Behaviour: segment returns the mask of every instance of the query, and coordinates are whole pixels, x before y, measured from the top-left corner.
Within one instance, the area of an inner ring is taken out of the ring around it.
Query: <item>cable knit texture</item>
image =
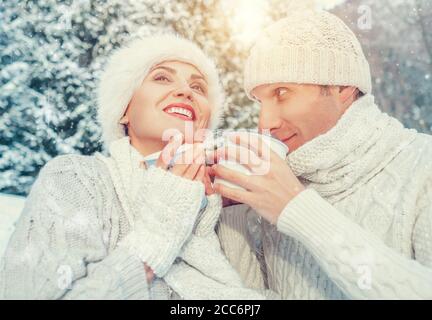
[[[371,80],[370,69],[359,42],[351,30],[336,16],[326,11],[304,10],[291,12],[287,17],[274,23],[264,30],[257,39],[245,64],[244,79],[245,92],[252,99],[251,91],[259,85],[279,82],[304,83],[326,85],[348,85],[357,87],[364,93],[371,93]]]
[[[258,291],[245,288],[239,275],[224,256],[214,229],[221,211],[221,198],[217,195],[208,196],[208,207],[200,211],[201,201],[204,195],[204,186],[201,182],[188,180],[156,167],[145,169],[140,165],[143,158],[131,145],[128,136],[111,142],[109,158],[99,154],[92,156],[69,155],[56,157],[43,168],[31,191],[14,233],[8,245],[0,270],[0,298],[46,299],[259,299],[275,297],[275,293],[268,291]],[[144,262],[152,268],[157,276],[151,285],[147,284]]]
[[[333,128],[302,146],[287,157],[287,161],[306,189],[287,204],[275,226],[259,219],[253,210],[244,205],[229,207],[222,215],[218,230],[221,246],[248,286],[272,289],[286,299],[377,299],[381,298],[398,299],[431,299],[432,293],[432,137],[403,127],[399,121],[380,111],[371,95],[366,95],[352,105]],[[253,240],[254,229],[262,230]],[[245,261],[255,264],[245,266]],[[254,221],[248,227],[247,221]]]

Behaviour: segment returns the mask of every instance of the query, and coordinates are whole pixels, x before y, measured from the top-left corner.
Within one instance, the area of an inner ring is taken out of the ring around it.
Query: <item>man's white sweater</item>
[[[288,163],[307,189],[287,204],[280,216],[276,225],[271,225],[258,217],[254,211],[244,204],[225,208],[218,231],[222,246],[229,259],[249,286],[257,288],[268,288],[277,292],[285,299],[400,299],[432,299],[432,137],[403,127],[400,122],[380,111],[371,95],[367,95],[354,102],[332,129],[308,142],[288,156]]]

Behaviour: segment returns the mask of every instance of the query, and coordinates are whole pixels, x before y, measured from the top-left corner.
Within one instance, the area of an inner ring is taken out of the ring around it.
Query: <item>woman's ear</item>
[[[128,123],[129,125],[129,119],[127,114],[126,114],[120,119],[119,124],[120,124],[124,125],[123,130],[124,128],[124,134],[128,136],[129,134],[128,132],[129,128]]]
[[[129,123],[129,120],[128,115],[124,115],[120,120],[119,122],[120,124],[124,124],[125,125]]]

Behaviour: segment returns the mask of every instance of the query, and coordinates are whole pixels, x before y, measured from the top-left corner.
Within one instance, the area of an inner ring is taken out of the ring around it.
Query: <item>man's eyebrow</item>
[[[150,72],[151,72],[157,69],[163,69],[173,74],[176,74],[176,70],[172,68],[164,66],[154,66],[156,67],[152,68]]]

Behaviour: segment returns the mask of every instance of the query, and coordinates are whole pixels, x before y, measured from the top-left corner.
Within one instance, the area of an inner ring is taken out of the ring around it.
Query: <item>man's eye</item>
[[[276,90],[276,94],[279,98],[280,97],[289,91],[285,88],[277,88]]]

